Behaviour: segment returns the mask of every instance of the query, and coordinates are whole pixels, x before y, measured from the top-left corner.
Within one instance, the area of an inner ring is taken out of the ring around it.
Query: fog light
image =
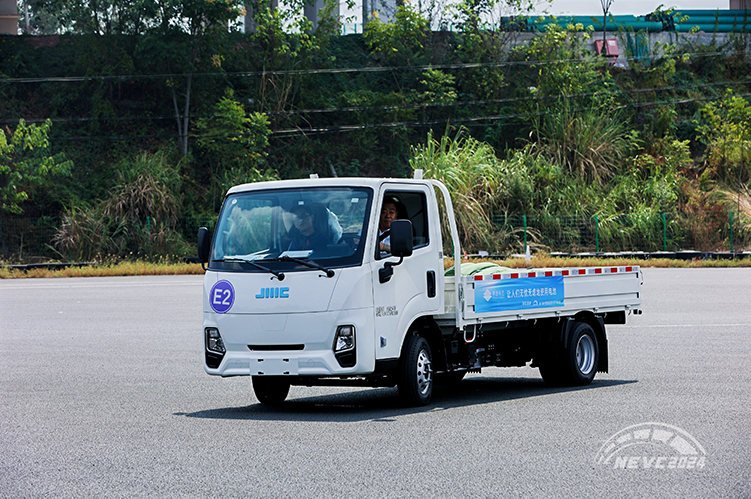
[[[355,330],[354,326],[349,325],[345,326],[339,326],[337,330],[334,345],[334,352],[341,352],[354,349],[355,347]]]
[[[212,352],[223,354],[227,351],[226,350],[221,337],[217,328],[205,328],[206,344],[206,349]]]

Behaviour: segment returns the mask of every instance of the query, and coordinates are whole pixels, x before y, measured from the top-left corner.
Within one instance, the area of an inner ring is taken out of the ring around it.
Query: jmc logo
[[[270,298],[289,298],[289,287],[266,287],[261,289],[259,294],[255,295],[255,298],[259,299]]]

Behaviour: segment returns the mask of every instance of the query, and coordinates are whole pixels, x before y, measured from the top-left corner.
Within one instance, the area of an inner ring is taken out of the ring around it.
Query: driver
[[[379,245],[381,253],[390,253],[390,227],[392,222],[397,219],[398,213],[397,205],[395,201],[388,198],[384,200],[381,211],[379,222]]]
[[[317,222],[314,214],[309,206],[300,205],[293,208],[291,211],[293,215],[292,220],[294,228],[289,232],[292,234],[292,240],[288,249],[289,251],[302,250],[311,250],[318,251],[326,248],[327,242],[326,238],[323,233],[317,230]]]

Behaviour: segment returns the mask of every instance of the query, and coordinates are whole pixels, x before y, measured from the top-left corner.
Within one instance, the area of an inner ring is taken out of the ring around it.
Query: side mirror
[[[396,220],[391,223],[390,230],[390,239],[391,255],[399,257],[407,257],[412,255],[413,249],[413,232],[411,220]]]
[[[391,223],[390,230],[390,239],[391,255],[396,256],[400,258],[398,262],[385,262],[384,266],[379,271],[379,282],[384,283],[389,282],[394,272],[393,267],[401,264],[404,257],[412,256],[413,248],[413,233],[411,221],[407,220],[396,220]]]
[[[208,229],[205,227],[201,227],[198,229],[197,244],[198,257],[203,268],[204,263],[208,262],[209,258],[210,246],[211,241]]]

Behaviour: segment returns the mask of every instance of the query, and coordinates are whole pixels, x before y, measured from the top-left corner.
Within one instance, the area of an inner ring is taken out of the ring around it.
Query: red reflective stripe
[[[636,267],[630,266],[620,268],[618,267],[603,268],[577,269],[564,269],[560,270],[560,275],[564,276],[577,275],[584,275],[588,273],[599,274],[607,273],[630,272],[635,271]],[[545,271],[541,272],[515,273],[507,274],[511,279],[530,277],[550,277],[558,274],[557,272],[549,271]],[[499,274],[494,274],[487,279],[499,280],[503,279],[505,275]],[[487,276],[479,275],[474,275],[473,277],[475,281],[482,281]]]

